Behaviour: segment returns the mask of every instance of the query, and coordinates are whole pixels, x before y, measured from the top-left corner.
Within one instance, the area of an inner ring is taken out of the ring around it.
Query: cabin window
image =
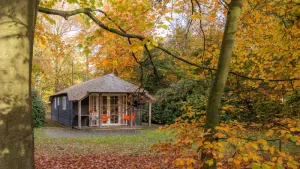
[[[60,102],[59,104],[60,100],[58,96],[57,98],[57,106],[61,105],[60,104]]]
[[[63,97],[62,98],[62,110],[66,110],[66,96],[65,96]]]
[[[56,100],[56,96],[54,99],[54,107],[56,110],[56,103],[57,105]]]

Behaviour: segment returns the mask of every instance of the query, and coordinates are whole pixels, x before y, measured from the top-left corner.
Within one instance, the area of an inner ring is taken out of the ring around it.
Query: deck
[[[74,128],[80,130],[85,130],[100,131],[115,131],[132,130],[155,130],[157,129],[162,125],[152,124],[150,128],[147,123],[143,123],[142,125],[135,125],[131,127],[128,125],[115,125],[105,126],[101,126],[101,128],[100,128],[97,126],[93,127],[87,126],[82,126],[81,129],[80,129],[76,126],[72,128]]]

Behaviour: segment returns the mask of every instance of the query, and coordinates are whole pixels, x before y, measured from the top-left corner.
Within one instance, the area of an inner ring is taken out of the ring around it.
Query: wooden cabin
[[[135,85],[123,80],[112,74],[109,74],[104,76],[74,85],[68,88],[56,93],[50,97],[51,105],[51,119],[68,126],[79,128],[79,129],[89,127],[97,127],[121,125],[125,126],[142,125],[142,102],[149,102],[149,126],[151,126],[151,108],[154,97],[144,90]]]

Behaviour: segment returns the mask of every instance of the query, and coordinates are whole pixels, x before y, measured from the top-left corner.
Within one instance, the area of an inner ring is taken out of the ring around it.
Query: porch
[[[151,127],[152,101],[149,99],[141,99],[141,97],[137,97],[132,93],[99,93],[93,92],[74,103],[75,115],[75,120],[77,121],[77,125],[73,125],[76,129],[107,130],[122,130],[127,129],[140,130]],[[141,101],[147,101],[149,106],[148,117],[148,125],[140,125],[142,121],[142,111],[143,107],[141,105]]]
[[[106,126],[102,126],[100,129],[98,126],[94,127],[86,126],[82,126],[80,130],[93,131],[109,131],[114,132],[114,131],[118,132],[129,131],[149,130],[154,130],[158,129],[161,125],[153,124],[152,123],[150,128],[148,123],[144,123],[141,125],[134,125],[131,127],[128,125],[120,125]],[[76,125],[75,129],[79,129]]]

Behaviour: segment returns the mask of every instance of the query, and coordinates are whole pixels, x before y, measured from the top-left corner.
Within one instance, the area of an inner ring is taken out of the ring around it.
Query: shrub
[[[300,91],[296,92],[290,95],[286,98],[286,103],[284,105],[284,109],[283,107],[285,113],[287,114],[291,117],[300,116],[300,92],[298,92]]]
[[[38,93],[34,88],[31,93],[32,93],[32,110],[33,122],[33,126],[36,127],[40,127],[44,125],[45,119],[45,108],[42,99],[38,94]]]
[[[199,81],[188,79],[184,79],[186,80],[181,80],[171,85],[167,88],[159,90],[156,94],[157,102],[153,104],[152,115],[152,122],[162,124],[170,124],[174,123],[176,118],[182,115],[188,111],[186,110],[193,108],[193,110],[198,111],[205,110],[206,103],[205,99],[207,91],[207,85],[203,81]],[[143,121],[147,121],[148,117],[148,112],[143,112]],[[146,108],[142,110],[148,111]]]
[[[281,113],[282,109],[282,104],[279,103],[274,101],[264,101],[260,102],[259,104],[259,102],[254,106],[254,110],[259,117],[265,121],[275,117],[275,115]]]

